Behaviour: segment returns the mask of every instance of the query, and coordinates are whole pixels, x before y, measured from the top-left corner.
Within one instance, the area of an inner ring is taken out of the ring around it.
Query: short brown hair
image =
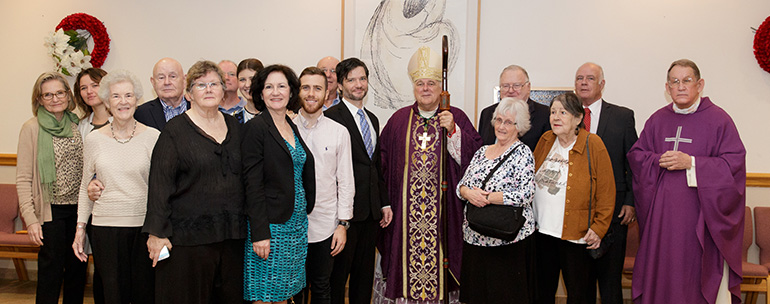
[[[204,76],[210,72],[214,72],[218,75],[224,89],[226,89],[224,80],[224,73],[218,65],[211,61],[203,60],[197,62],[191,66],[187,73],[186,84],[186,88],[187,92],[190,92],[194,81]]]
[[[84,113],[83,117],[87,117],[93,112],[93,108],[85,102],[80,93],[80,84],[81,78],[85,76],[89,76],[93,82],[100,83],[101,79],[108,73],[106,71],[100,68],[89,68],[82,71],[77,75],[73,88],[73,93],[76,104]]]
[[[68,82],[64,76],[57,72],[54,71],[50,72],[45,72],[40,75],[37,79],[33,87],[31,102],[33,115],[37,117],[37,112],[41,105],[39,101],[42,97],[42,86],[45,82],[49,81],[56,80],[60,81],[64,87],[67,95],[68,100],[68,104],[66,110],[70,112],[74,110],[76,106],[72,92],[69,86]]]
[[[668,69],[666,79],[668,80],[669,75],[674,66],[677,66],[688,67],[692,69],[696,80],[700,80],[701,77],[699,69],[697,65],[692,61],[688,59],[680,59],[673,62]]]
[[[568,92],[557,96],[553,99],[551,103],[551,108],[555,101],[559,101],[566,111],[577,118],[581,118],[581,120],[577,127],[579,129],[585,129],[585,124],[582,118],[585,114],[585,111],[583,107],[576,94],[572,92]],[[576,133],[579,131],[575,129]]]
[[[262,98],[262,93],[264,89],[266,80],[271,73],[275,72],[282,73],[287,80],[290,90],[290,97],[286,108],[296,113],[301,107],[299,99],[299,81],[292,69],[287,66],[278,64],[274,64],[264,68],[254,76],[250,90],[255,107],[259,112],[267,110],[265,102]]]
[[[322,76],[324,79],[324,90],[327,90],[328,82],[326,75],[323,70],[317,67],[313,66],[309,66],[302,71],[299,77],[300,80],[304,76],[309,75],[315,75]],[[300,85],[301,85],[301,81],[300,81]]]

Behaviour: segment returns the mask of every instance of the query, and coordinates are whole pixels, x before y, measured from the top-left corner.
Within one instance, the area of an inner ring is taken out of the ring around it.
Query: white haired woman
[[[148,180],[152,151],[161,132],[137,122],[134,118],[137,102],[143,95],[142,85],[136,76],[126,70],[117,70],[103,77],[100,82],[99,97],[113,116],[112,122],[88,135],[84,148],[84,165],[79,198],[77,230],[72,247],[77,257],[84,262],[89,258],[83,250],[86,222],[92,215],[92,246],[95,267],[102,277],[106,303],[154,303],[154,273],[151,260],[147,257],[147,235],[141,232],[147,207]],[[97,201],[89,200],[87,188],[95,173],[104,187]]]
[[[463,224],[464,243],[462,259],[460,301],[464,303],[531,303],[534,299],[534,251],[535,245],[532,236],[535,230],[535,222],[532,204],[534,193],[534,163],[532,152],[519,138],[530,129],[529,112],[527,103],[513,98],[504,98],[499,104],[493,115],[492,123],[497,141],[494,144],[482,147],[476,152],[457,189],[457,196],[478,208],[487,208],[491,205],[501,205],[521,207],[524,223],[517,235],[512,233],[511,240],[504,240],[475,230],[469,225],[468,211],[472,206],[466,206],[466,215]]]

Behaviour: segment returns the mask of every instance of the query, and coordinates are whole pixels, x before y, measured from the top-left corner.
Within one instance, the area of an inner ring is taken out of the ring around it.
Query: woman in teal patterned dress
[[[258,303],[284,303],[305,286],[305,262],[307,254],[307,214],[312,211],[315,197],[315,178],[313,157],[294,125],[286,114],[288,109],[296,110],[299,103],[298,99],[299,83],[295,74],[290,68],[280,65],[271,65],[256,74],[251,92],[255,106],[261,113],[244,125],[242,155],[246,192],[246,208],[250,223],[249,234],[245,248],[244,271],[244,299]]]

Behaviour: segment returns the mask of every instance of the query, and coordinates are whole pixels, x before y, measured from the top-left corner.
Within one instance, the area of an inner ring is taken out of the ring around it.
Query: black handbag
[[[609,230],[602,239],[598,248],[588,250],[589,255],[594,259],[599,259],[608,251],[610,246],[614,240],[614,236],[610,230]],[[590,136],[590,132],[586,139],[586,147],[588,160],[590,185],[589,190],[589,204],[588,215],[589,213],[588,227],[590,230],[592,213],[591,211],[593,199],[592,186],[592,175],[590,153],[589,143],[588,140]]]
[[[519,207],[504,205],[489,204],[481,208],[469,203],[467,203],[466,218],[471,229],[478,232],[483,235],[500,239],[507,241],[513,241],[517,236],[519,231],[523,226],[526,220],[523,215],[523,207]],[[484,189],[488,181],[497,170],[521,145],[505,155],[500,161],[487,175],[480,188]]]

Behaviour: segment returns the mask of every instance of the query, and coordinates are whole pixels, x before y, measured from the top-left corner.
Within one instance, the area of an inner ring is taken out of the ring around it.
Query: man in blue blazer
[[[184,98],[185,84],[185,75],[181,65],[177,60],[170,58],[163,58],[155,64],[150,80],[158,98],[152,100],[144,103],[137,108],[134,116],[136,120],[146,125],[157,129],[161,131],[168,120],[184,112],[190,108],[190,103]]]
[[[610,157],[616,185],[616,203],[610,227],[602,242],[609,242],[609,248],[603,256],[595,260],[593,270],[598,281],[602,304],[623,303],[621,282],[622,270],[625,260],[626,238],[628,224],[636,220],[633,197],[632,180],[632,175],[626,155],[638,138],[635,128],[634,114],[632,110],[606,102],[602,98],[602,92],[605,84],[604,73],[602,67],[591,62],[583,64],[577,71],[575,78],[575,91],[586,112],[584,119],[587,129],[592,133],[599,135],[605,145]]]

